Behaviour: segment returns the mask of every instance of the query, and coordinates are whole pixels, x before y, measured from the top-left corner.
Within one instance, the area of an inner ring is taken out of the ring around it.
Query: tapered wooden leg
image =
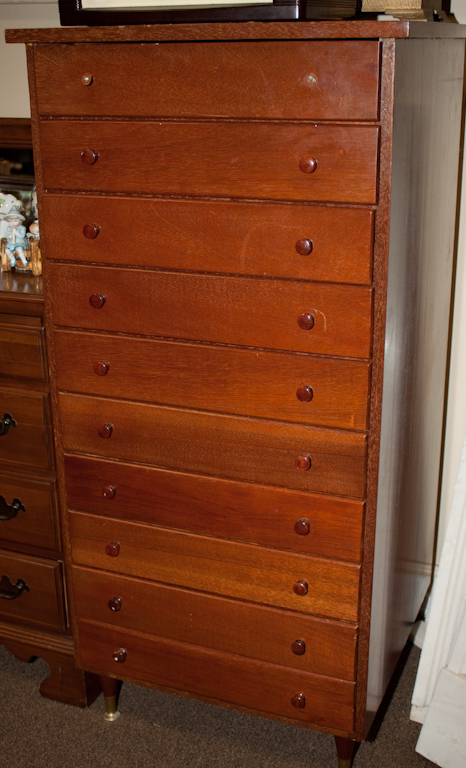
[[[114,721],[120,717],[120,713],[117,709],[117,695],[118,681],[112,678],[109,678],[105,676],[99,676],[100,681],[104,695],[106,712],[104,716],[107,721]]]
[[[338,757],[338,768],[351,768],[352,756],[355,743],[353,740],[335,736],[335,740]]]

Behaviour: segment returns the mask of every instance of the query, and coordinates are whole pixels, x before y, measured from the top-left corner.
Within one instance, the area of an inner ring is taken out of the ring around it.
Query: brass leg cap
[[[120,717],[120,713],[117,709],[116,695],[112,696],[108,696],[104,697],[105,703],[106,712],[103,718],[108,721],[115,721]]]
[[[121,713],[118,711],[116,711],[112,713],[105,713],[104,718],[107,721],[112,721],[110,722],[117,720],[120,716]]]
[[[352,761],[351,759],[347,760],[342,759],[338,759],[338,768],[351,768]]]

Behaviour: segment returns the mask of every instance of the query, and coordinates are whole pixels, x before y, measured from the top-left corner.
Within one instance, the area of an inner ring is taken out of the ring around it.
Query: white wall
[[[28,90],[25,46],[21,44],[5,44],[4,29],[22,28],[59,27],[58,2],[40,3],[6,3],[0,0],[0,117],[30,117],[29,97]]]
[[[457,277],[454,312],[450,380],[448,400],[444,467],[440,511],[438,543],[436,561],[438,565],[453,495],[453,492],[459,465],[463,442],[466,431],[466,167],[465,165],[462,189],[462,207],[460,219]],[[451,0],[451,9],[459,23],[466,24],[466,0]]]
[[[466,426],[466,177],[463,183],[463,197],[464,201],[460,225],[460,233],[452,347],[452,357],[448,405],[444,470],[439,523],[439,544],[437,558],[438,563],[441,545],[443,541],[457,473]],[[23,45],[5,45],[4,40],[4,29],[9,28],[59,27],[58,3],[5,3],[0,0],[0,117],[30,117],[25,50]],[[466,0],[452,0],[451,4],[453,12],[460,23],[466,23]]]

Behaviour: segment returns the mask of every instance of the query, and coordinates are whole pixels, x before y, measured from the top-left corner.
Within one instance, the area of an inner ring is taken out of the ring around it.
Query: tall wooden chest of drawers
[[[0,272],[0,644],[8,648],[18,659],[26,661],[39,655],[50,666],[50,675],[41,683],[40,690],[43,696],[79,706],[85,706],[99,693],[98,680],[76,668],[67,608],[63,566],[63,551],[58,514],[57,488],[49,390],[49,375],[44,327],[44,303],[42,293],[42,278],[28,274]]]
[[[462,117],[464,30],[456,25],[369,22],[218,24],[7,32],[9,42],[28,42],[31,91],[54,377],[63,507],[68,535],[68,566],[80,666],[100,674],[108,694],[115,679],[139,682],[335,734],[341,765],[346,764],[350,741],[364,739],[430,583],[440,461],[450,315]]]

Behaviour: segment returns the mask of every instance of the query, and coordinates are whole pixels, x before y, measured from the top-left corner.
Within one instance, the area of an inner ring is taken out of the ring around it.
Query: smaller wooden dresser
[[[74,663],[74,646],[67,617],[61,541],[58,518],[56,480],[49,395],[48,371],[43,314],[42,279],[31,275],[9,272],[0,274],[0,599],[0,642],[18,658],[25,661],[34,656],[42,657],[50,667],[51,675],[41,684],[40,691],[43,696],[85,707],[98,692],[93,676],[78,670]]]

